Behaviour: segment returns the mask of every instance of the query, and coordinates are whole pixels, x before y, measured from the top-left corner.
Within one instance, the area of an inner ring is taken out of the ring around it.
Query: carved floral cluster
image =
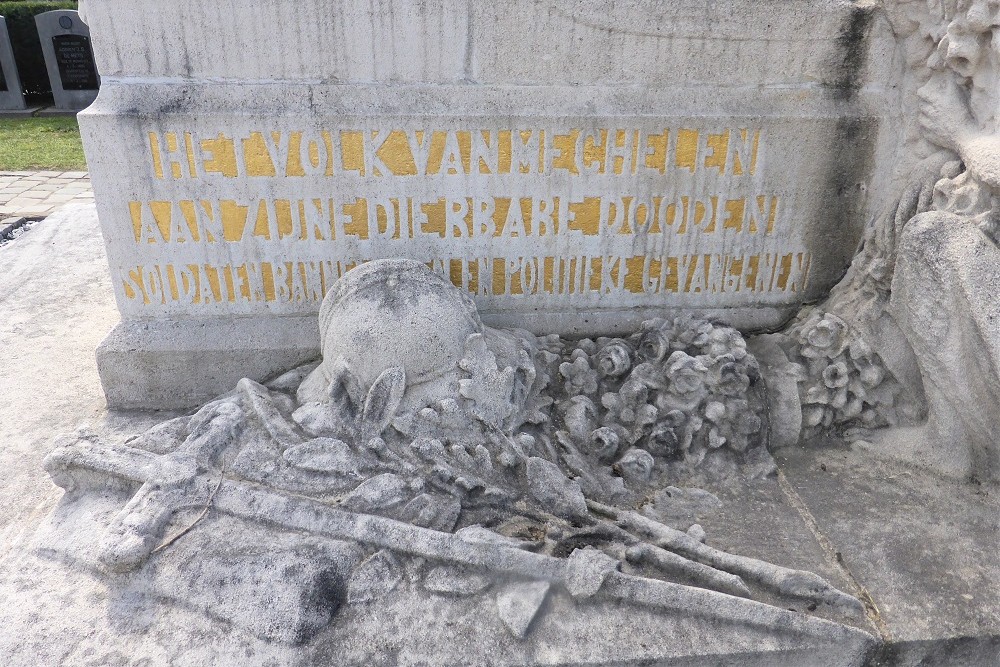
[[[740,454],[764,442],[765,429],[754,391],[759,372],[755,359],[747,352],[745,341],[738,330],[685,316],[674,320],[651,320],[644,323],[639,332],[626,338],[587,339],[562,345],[561,355],[552,354],[553,376],[560,384],[551,388],[555,401],[555,412],[564,428],[558,434],[562,442],[611,467],[622,477],[638,481],[647,480],[656,465],[682,462],[697,465],[713,450]]]
[[[650,320],[631,336],[568,341],[556,336],[535,337],[525,332],[488,330],[469,336],[452,385],[441,385],[442,393],[429,402],[404,407],[405,379],[401,369],[386,370],[361,402],[351,399],[352,380],[346,371],[333,378],[328,402],[306,404],[293,410],[292,421],[316,441],[278,466],[269,483],[282,483],[295,490],[327,489],[334,494],[342,482],[333,469],[365,478],[375,474],[408,497],[430,495],[441,512],[454,513],[448,497],[458,499],[465,512],[487,522],[503,514],[513,498],[546,497],[553,476],[525,480],[525,465],[535,457],[553,463],[564,484],[578,485],[585,497],[607,501],[644,494],[662,474],[701,465],[707,458],[738,464],[751,449],[763,451],[766,441],[764,397],[758,367],[738,330],[685,316],[675,320]],[[240,469],[261,469],[256,460]]]
[[[817,310],[787,331],[790,356],[799,366],[799,391],[803,414],[803,434],[807,436],[823,430],[856,426],[874,428],[897,424],[896,401],[900,387],[871,347],[838,316]]]

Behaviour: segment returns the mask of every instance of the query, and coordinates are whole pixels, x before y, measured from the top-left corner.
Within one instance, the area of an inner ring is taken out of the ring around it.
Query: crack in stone
[[[847,566],[840,552],[823,532],[808,507],[788,480],[784,474],[779,468],[777,475],[779,486],[791,505],[797,512],[822,549],[828,562],[836,568],[851,585],[856,595],[864,605],[867,618],[884,643],[890,642],[891,636],[888,626],[881,614],[874,598],[864,585],[858,580]]]

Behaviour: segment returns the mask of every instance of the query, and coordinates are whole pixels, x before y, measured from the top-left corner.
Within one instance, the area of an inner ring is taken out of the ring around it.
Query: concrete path
[[[8,172],[0,171],[0,218],[39,217],[47,216],[59,208],[71,202],[86,203],[94,200],[87,172],[76,171],[64,172],[60,171]]]

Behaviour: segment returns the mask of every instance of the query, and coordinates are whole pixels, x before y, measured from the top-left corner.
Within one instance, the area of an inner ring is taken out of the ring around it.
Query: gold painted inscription
[[[634,176],[644,172],[713,171],[719,175],[755,175],[761,143],[760,129],[726,128],[713,132],[683,128],[649,132],[641,129],[613,128],[589,130],[574,129],[558,132],[543,129],[389,130],[255,131],[240,137],[223,133],[208,137],[195,137],[189,132],[147,133],[154,177],[175,180],[221,176],[225,178],[332,176],[345,175],[380,179],[437,176],[504,175],[549,175],[553,174]]]
[[[312,131],[251,130],[242,133],[177,131],[147,133],[150,176],[171,196],[136,198],[127,202],[132,237],[143,259],[120,270],[120,285],[127,300],[147,306],[174,304],[293,304],[314,309],[335,280],[358,264],[381,256],[411,256],[415,248],[429,266],[477,296],[515,298],[558,296],[611,302],[658,295],[686,298],[747,294],[749,304],[758,296],[804,294],[809,284],[811,253],[786,242],[793,223],[785,193],[768,190],[759,176],[765,150],[760,127],[690,128],[646,128],[388,129],[341,128]]]

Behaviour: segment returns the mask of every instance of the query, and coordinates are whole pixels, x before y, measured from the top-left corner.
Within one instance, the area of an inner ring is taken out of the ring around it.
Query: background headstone
[[[4,17],[0,16],[0,109],[15,110],[20,110],[26,107],[21,88],[20,79],[18,74]]]
[[[85,108],[93,102],[97,95],[100,81],[94,59],[89,29],[81,20],[78,12],[69,10],[56,10],[40,14],[35,18],[51,84],[55,107],[59,109],[76,110]]]

